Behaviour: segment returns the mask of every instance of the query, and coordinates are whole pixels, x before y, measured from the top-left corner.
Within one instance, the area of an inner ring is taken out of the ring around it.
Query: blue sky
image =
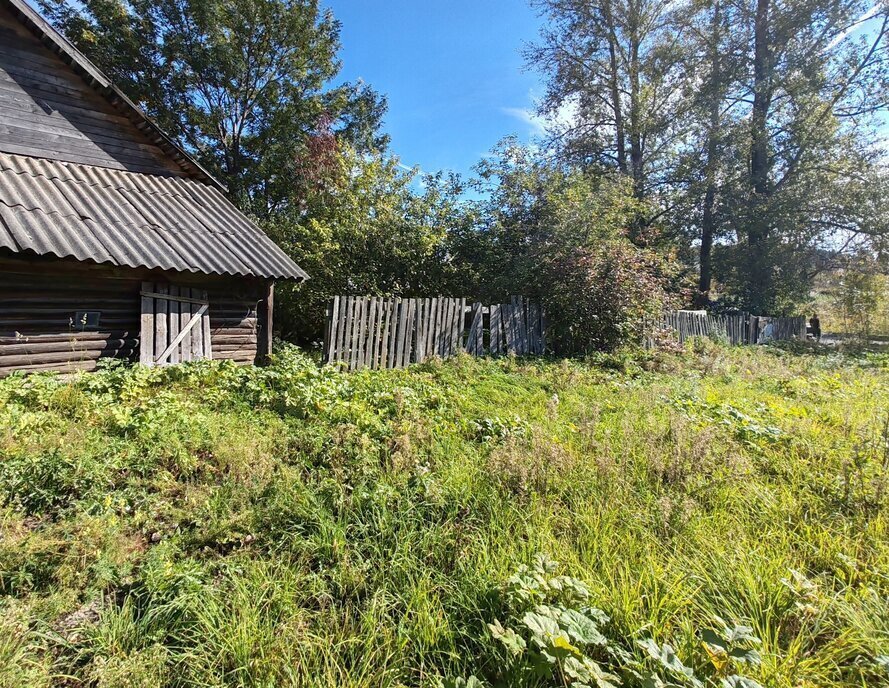
[[[389,108],[384,127],[392,140],[391,148],[406,166],[418,165],[426,172],[449,170],[465,173],[504,136],[514,134],[527,141],[537,129],[523,112],[533,107],[533,98],[543,93],[538,74],[523,71],[522,44],[536,39],[540,21],[526,0],[323,0],[342,24],[341,80],[363,80],[388,97]]]

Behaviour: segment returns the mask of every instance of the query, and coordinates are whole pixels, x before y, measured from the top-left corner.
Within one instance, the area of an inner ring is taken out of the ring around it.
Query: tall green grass
[[[42,375],[0,380],[0,686],[391,686],[462,685],[474,676],[486,685],[581,685],[557,671],[535,673],[531,656],[512,655],[487,624],[518,617],[507,583],[518,568],[543,553],[589,589],[589,603],[609,616],[602,632],[627,657],[598,659],[624,686],[644,685],[634,666],[654,667],[640,641],[670,644],[699,681],[716,686],[725,675],[702,642],[719,621],[751,627],[762,661],[737,671],[766,687],[876,686],[889,680],[889,431],[889,358],[700,345],[681,354],[625,354],[582,361],[459,360],[424,364],[405,371],[342,373],[285,348],[266,370],[204,362],[166,369],[110,367],[66,382]],[[690,680],[663,670],[663,685],[692,685]]]

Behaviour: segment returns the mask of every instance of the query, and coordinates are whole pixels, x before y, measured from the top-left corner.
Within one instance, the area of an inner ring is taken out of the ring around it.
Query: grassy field
[[[638,686],[803,687],[885,685],[889,678],[889,357],[742,348],[729,350],[701,343],[696,351],[603,357],[585,362],[460,359],[389,372],[338,373],[287,349],[271,368],[259,370],[205,363],[160,370],[113,368],[65,383],[46,376],[0,380],[0,686]]]

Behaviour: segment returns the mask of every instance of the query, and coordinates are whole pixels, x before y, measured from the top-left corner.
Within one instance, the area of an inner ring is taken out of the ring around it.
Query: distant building
[[[305,280],[306,274],[224,196],[225,188],[168,137],[102,73],[23,0],[0,0],[0,377],[16,370],[92,370],[102,356],[138,360],[150,365],[212,357],[251,363],[263,359],[270,349],[274,280]]]

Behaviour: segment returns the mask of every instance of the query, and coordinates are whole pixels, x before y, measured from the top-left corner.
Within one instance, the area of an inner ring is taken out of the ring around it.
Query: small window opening
[[[75,315],[72,324],[75,329],[84,330],[93,330],[98,328],[100,323],[101,311],[78,311]]]

